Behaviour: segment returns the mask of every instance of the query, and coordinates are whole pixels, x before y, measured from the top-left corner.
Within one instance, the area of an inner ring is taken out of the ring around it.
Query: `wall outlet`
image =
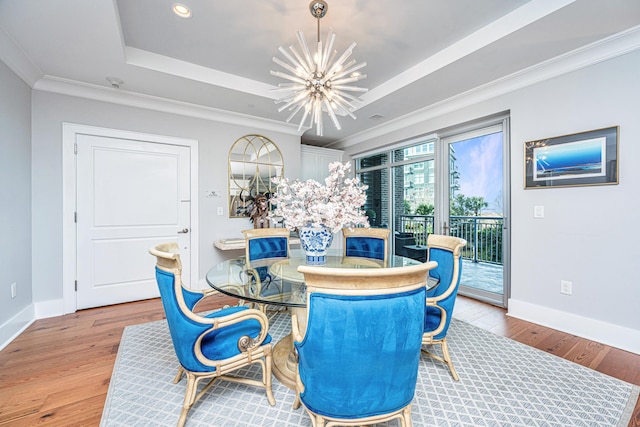
[[[568,295],[572,295],[572,282],[564,280],[560,280],[560,293]]]
[[[11,284],[11,299],[16,298],[17,294],[17,285],[15,282]]]

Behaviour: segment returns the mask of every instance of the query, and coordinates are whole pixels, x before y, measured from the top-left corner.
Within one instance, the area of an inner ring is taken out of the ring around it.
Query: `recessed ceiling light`
[[[187,6],[183,4],[179,3],[175,3],[172,5],[172,9],[175,14],[182,18],[191,18],[192,14],[190,8]]]

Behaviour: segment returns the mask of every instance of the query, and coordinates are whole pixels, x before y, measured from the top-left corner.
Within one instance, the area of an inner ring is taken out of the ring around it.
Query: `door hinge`
[[[76,280],[74,282],[75,290],[77,293],[78,287],[78,281]]]
[[[74,143],[74,154],[76,154],[77,156],[78,151],[78,147],[77,143]]]
[[[77,212],[78,211],[74,212],[74,223],[77,223]]]

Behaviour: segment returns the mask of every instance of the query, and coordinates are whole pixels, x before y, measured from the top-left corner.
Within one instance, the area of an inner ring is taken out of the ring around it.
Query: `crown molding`
[[[574,0],[555,0],[551,2],[544,0],[533,0],[494,21],[399,74],[362,95],[363,103],[357,106],[361,108],[378,100],[467,56],[559,10],[576,1]]]
[[[205,83],[271,99],[278,99],[274,92],[277,87],[257,81],[216,70],[184,61],[135,48],[124,46],[125,60],[127,64],[136,66]]]
[[[443,115],[532,85],[547,80],[615,58],[640,49],[640,25],[544,62],[452,97],[348,137],[336,141],[328,146],[343,149],[376,138],[383,136]]]
[[[43,73],[39,70],[24,52],[19,48],[17,44],[10,36],[3,27],[0,26],[0,60],[6,64],[12,71],[28,85],[32,87],[38,79],[42,77]]]
[[[187,103],[164,98],[141,94],[134,92],[91,84],[50,76],[45,76],[35,82],[32,89],[42,91],[106,102],[197,118],[250,127],[258,127],[265,130],[300,136],[305,130],[299,130],[296,125],[224,110]]]

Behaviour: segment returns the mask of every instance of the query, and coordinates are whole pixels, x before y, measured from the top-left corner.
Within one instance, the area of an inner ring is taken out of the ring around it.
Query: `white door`
[[[77,197],[77,309],[100,306],[151,298],[159,297],[154,271],[155,259],[148,252],[149,248],[161,242],[177,241],[180,247],[184,282],[189,284],[190,262],[190,148],[188,147],[93,135],[77,135],[76,193]]]

